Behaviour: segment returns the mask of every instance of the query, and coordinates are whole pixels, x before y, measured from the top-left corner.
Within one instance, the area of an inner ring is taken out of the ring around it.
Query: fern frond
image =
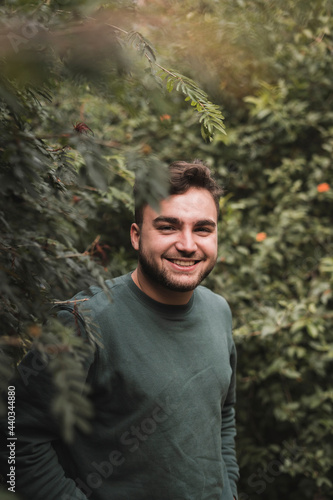
[[[157,63],[155,51],[150,42],[141,34],[135,31],[126,33],[126,42],[136,50],[149,61],[150,69],[152,75],[159,83],[164,82],[169,93],[175,90],[185,95],[185,101],[188,101],[193,108],[201,115],[199,121],[201,124],[201,133],[204,140],[208,142],[212,141],[216,130],[226,135],[224,121],[224,117],[218,105],[213,104],[208,98],[208,95],[191,79],[176,71],[167,69]]]
[[[141,55],[146,57],[151,63],[156,61],[155,51],[151,43],[140,33],[135,31],[132,31],[127,33],[126,39],[127,43],[137,50]]]
[[[166,87],[169,92],[173,91],[174,88],[186,96],[184,101],[188,101],[193,108],[194,106],[196,110],[200,115],[199,121],[201,124],[201,134],[205,141],[211,141],[214,136],[214,131],[218,130],[218,131],[226,135],[224,121],[224,117],[218,105],[213,104],[208,98],[208,95],[191,79],[183,75],[176,71],[165,69],[158,65],[160,69],[158,75],[162,80],[166,82]]]

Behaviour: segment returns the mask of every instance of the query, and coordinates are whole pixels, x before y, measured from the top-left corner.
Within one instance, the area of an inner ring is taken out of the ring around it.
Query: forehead
[[[217,223],[217,210],[214,199],[208,190],[201,188],[190,188],[189,190],[182,194],[173,195],[161,201],[159,207],[159,211],[157,212],[148,205],[143,209],[143,221],[148,220],[146,221],[152,220],[159,216],[174,217],[183,220],[186,222],[194,222],[203,219],[210,219]]]

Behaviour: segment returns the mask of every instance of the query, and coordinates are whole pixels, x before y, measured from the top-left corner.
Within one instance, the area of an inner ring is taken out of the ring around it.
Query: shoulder
[[[218,294],[203,286],[199,286],[196,290],[196,300],[197,308],[204,312],[210,316],[212,321],[216,323],[222,324],[230,330],[232,330],[232,315],[231,310],[228,303],[224,297]]]
[[[124,275],[116,278],[105,281],[102,286],[91,286],[87,289],[81,291],[72,297],[68,302],[72,306],[78,307],[81,311],[98,310],[115,302],[119,295],[125,294],[127,289],[126,282],[128,275]]]
[[[196,290],[196,296],[195,300],[197,312],[207,323],[214,331],[223,332],[226,336],[230,349],[232,344],[232,314],[228,303],[224,297],[203,286],[199,286]]]
[[[119,301],[123,301],[127,291],[126,280],[127,274],[111,280],[105,281],[102,286],[91,286],[87,289],[81,291],[68,300],[60,302],[53,310],[62,323],[69,326],[74,323],[77,330],[82,333],[84,329],[88,326],[96,325],[96,319],[106,310],[117,310],[117,305]]]
[[[224,297],[216,293],[204,286],[199,286],[196,290],[197,296],[200,301],[210,305],[210,307],[214,307],[226,313],[231,315],[231,311],[228,303]]]

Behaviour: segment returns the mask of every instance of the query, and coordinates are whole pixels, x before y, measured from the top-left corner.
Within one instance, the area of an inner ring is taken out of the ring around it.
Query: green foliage
[[[50,332],[43,324],[51,300],[65,298],[94,281],[129,271],[135,264],[135,256],[130,248],[127,231],[132,219],[133,204],[131,194],[135,173],[141,181],[143,197],[154,205],[165,193],[164,179],[165,165],[176,159],[202,158],[212,167],[225,189],[220,227],[220,256],[216,267],[206,284],[226,297],[232,308],[239,362],[237,419],[238,429],[237,447],[241,467],[240,500],[292,498],[296,500],[332,499],[332,379],[333,347],[332,326],[333,242],[332,219],[333,181],[331,163],[333,149],[331,100],[333,28],[329,2],[317,0],[308,5],[298,1],[226,0],[222,1],[158,3],[137,9],[142,17],[135,17],[136,8],[94,11],[88,2],[71,9],[34,2],[36,12],[45,13],[34,36],[28,37],[14,14],[16,8],[36,19],[24,1],[3,8],[4,44],[1,50],[1,175],[0,190],[2,327],[0,377],[4,388],[12,368],[32,342],[41,349]],[[74,424],[86,430],[90,412],[83,395],[70,399],[77,386],[66,387],[68,380],[80,380],[82,358],[76,360],[70,334],[53,327],[62,344],[72,346],[52,365],[60,392],[55,407],[59,419],[64,419],[68,439]],[[197,124],[198,117],[208,138],[215,132],[215,142],[203,143]],[[84,122],[94,133],[77,133],[72,125]],[[43,23],[56,33],[50,44]],[[221,107],[228,125],[225,136]],[[213,95],[216,106],[209,102],[206,94]],[[88,11],[91,24],[85,24]],[[79,47],[87,57],[80,57]]]
[[[199,121],[201,124],[201,133],[203,138],[208,142],[212,141],[214,129],[225,134],[223,120],[224,118],[218,106],[213,104],[207,100],[207,94],[196,86],[197,85],[190,79],[183,76],[175,71],[169,71],[162,69],[159,74],[163,80],[166,78],[166,86],[168,91],[171,92],[175,86],[177,91],[181,91],[186,97],[185,101],[190,101],[191,105],[201,114]]]
[[[57,419],[62,430],[64,439],[70,443],[73,439],[74,429],[77,428],[81,431],[87,433],[91,431],[90,420],[94,412],[91,402],[87,397],[89,390],[85,383],[87,374],[84,368],[84,360],[92,349],[89,345],[82,343],[78,337],[73,336],[72,332],[62,328],[56,323],[49,322],[47,331],[42,338],[43,345],[36,345],[40,351],[51,357],[49,364],[49,369],[52,375],[54,385],[57,391],[52,403],[52,412]]]

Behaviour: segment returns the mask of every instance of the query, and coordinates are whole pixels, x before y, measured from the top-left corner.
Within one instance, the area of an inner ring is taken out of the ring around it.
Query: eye
[[[157,228],[159,231],[168,232],[173,231],[176,229],[173,226],[169,225],[164,225]]]
[[[208,227],[199,227],[194,230],[198,233],[207,234],[209,234],[213,232],[212,228]]]

